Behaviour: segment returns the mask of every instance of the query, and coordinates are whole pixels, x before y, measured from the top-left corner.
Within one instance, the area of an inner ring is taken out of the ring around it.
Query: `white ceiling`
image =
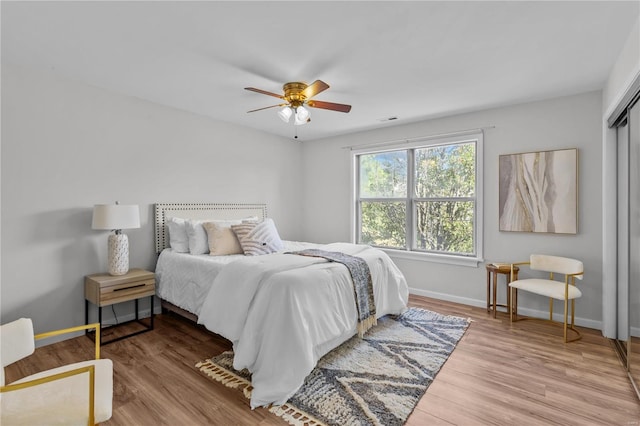
[[[298,128],[299,140],[310,140],[492,107],[601,89],[622,46],[639,15],[639,2],[590,1],[586,2],[303,2],[1,2],[2,62],[45,69],[91,85],[285,137],[293,137],[294,127],[279,120],[274,109],[247,114],[249,110],[276,104],[278,99],[243,90],[247,85],[280,94],[283,82],[324,80],[332,87],[315,99],[353,105],[350,114],[312,109],[312,122]],[[393,121],[380,121],[389,117],[398,117]]]

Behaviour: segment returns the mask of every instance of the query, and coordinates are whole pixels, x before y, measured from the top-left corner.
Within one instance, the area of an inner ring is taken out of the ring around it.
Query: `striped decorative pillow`
[[[231,226],[231,228],[236,235],[245,254],[251,256],[269,254],[285,248],[276,228],[275,224],[272,219],[268,218],[260,222],[245,222],[241,224]]]

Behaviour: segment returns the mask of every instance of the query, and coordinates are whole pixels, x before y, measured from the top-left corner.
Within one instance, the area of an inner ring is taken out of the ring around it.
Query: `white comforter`
[[[297,390],[322,356],[356,334],[357,315],[352,282],[347,268],[343,264],[327,262],[325,259],[277,253],[269,255],[243,258],[224,267],[215,279],[202,307],[198,321],[212,331],[232,341],[235,354],[233,367],[239,370],[245,368],[252,372],[252,386],[251,407],[285,403]],[[384,252],[367,246],[342,243],[337,243],[318,247],[323,250],[340,252],[361,257],[367,262],[372,275],[377,317],[401,313],[407,308],[408,288],[404,276]]]

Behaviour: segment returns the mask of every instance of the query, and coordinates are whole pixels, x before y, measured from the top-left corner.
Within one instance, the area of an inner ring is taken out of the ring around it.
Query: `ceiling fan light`
[[[310,115],[309,111],[305,108],[301,106],[297,108],[296,109],[294,125],[303,125],[309,122],[310,120]]]
[[[305,120],[300,120],[297,115],[295,117],[294,124],[300,126],[298,125],[303,125],[310,121],[310,119],[308,118]]]
[[[279,111],[278,111],[277,115],[286,123],[288,123],[293,113],[291,108],[288,106],[286,106]]]
[[[296,119],[306,122],[310,115],[309,111],[305,108],[303,106],[299,106],[296,110]]]

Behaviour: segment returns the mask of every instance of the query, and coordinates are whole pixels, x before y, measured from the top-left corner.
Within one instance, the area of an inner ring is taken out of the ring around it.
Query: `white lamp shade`
[[[297,125],[303,125],[307,123],[310,116],[310,114],[308,110],[302,106],[301,106],[296,109],[295,119],[294,124]]]
[[[302,106],[301,106],[297,108],[296,112],[296,116],[301,120],[306,120],[309,118],[310,114],[308,110]]]
[[[101,230],[116,230],[140,228],[140,215],[138,205],[127,205],[114,204],[110,205],[95,205],[93,210],[92,229]]]
[[[288,123],[292,114],[292,111],[290,107],[286,106],[284,108],[277,112],[278,116],[286,123]]]

